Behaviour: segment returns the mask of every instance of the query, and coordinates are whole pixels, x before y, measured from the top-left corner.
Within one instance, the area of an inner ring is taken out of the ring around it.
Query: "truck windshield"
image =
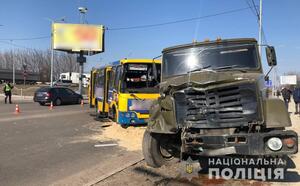
[[[203,46],[195,47],[191,48],[179,49],[178,50],[164,53],[163,58],[163,76],[167,77],[170,76],[185,74],[195,71],[208,70],[221,70],[244,69],[254,69],[258,67],[258,57],[256,47],[254,44],[225,44],[227,45],[209,46],[211,47]]]
[[[130,63],[124,65],[124,72],[123,81],[121,85],[122,89],[121,91],[127,93],[158,93],[158,87],[159,81],[155,80],[153,72],[153,64],[151,63]],[[156,64],[156,68],[158,72],[158,77],[160,74],[160,64]]]

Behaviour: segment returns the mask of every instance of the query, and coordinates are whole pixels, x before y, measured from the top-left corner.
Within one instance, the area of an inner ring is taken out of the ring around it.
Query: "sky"
[[[66,16],[66,23],[79,23],[79,17],[78,7],[83,6],[88,8],[86,19],[89,24],[100,24],[109,29],[153,24],[169,22],[197,17],[203,17],[233,10],[242,9],[243,10],[226,14],[191,21],[148,28],[120,30],[107,30],[105,34],[105,52],[88,58],[85,67],[85,71],[122,58],[152,58],[161,54],[162,49],[170,46],[189,43],[194,40],[201,41],[208,39],[213,40],[219,37],[224,39],[241,37],[244,38],[254,38],[258,39],[258,29],[257,18],[248,6],[252,0],[162,0],[44,0],[0,0],[0,36],[0,51],[23,47],[41,49],[47,49],[50,45],[50,39],[46,38],[37,40],[12,40],[14,46],[3,43],[7,39],[30,38],[44,36],[50,36],[50,31],[51,23],[48,19],[56,19]],[[299,67],[300,53],[300,41],[299,37],[300,29],[300,15],[299,10],[300,4],[300,0],[263,0],[263,14],[262,18],[267,44],[275,46],[277,55],[278,65],[278,71],[280,74],[292,71],[300,71]],[[265,72],[269,69],[264,59]],[[255,4],[259,6],[259,0],[253,0]],[[264,49],[263,56],[265,56]]]

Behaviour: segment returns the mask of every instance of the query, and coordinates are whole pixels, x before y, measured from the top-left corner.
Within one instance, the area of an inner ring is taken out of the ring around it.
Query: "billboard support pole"
[[[79,64],[79,94],[82,95],[83,91],[82,92],[83,88],[83,80],[82,82],[83,78],[83,70],[84,64],[86,61],[86,57],[84,57],[83,52],[82,50],[79,55],[79,57],[77,57],[77,61]]]

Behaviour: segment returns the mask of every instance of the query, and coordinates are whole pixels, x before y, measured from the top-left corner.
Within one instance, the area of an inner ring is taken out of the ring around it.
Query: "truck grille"
[[[179,126],[188,125],[193,128],[222,128],[239,126],[243,125],[247,126],[249,122],[253,122],[258,120],[258,109],[255,85],[253,84],[245,84],[237,86],[230,86],[212,89],[204,90],[193,88],[187,88],[182,91],[174,93],[177,121]]]

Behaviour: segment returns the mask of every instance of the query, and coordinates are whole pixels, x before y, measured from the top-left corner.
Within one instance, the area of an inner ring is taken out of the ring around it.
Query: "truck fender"
[[[164,98],[158,98],[158,100],[153,101],[152,105],[150,108],[150,116],[147,130],[151,132],[158,133],[166,133],[173,134],[177,133],[176,117],[174,113],[173,102],[171,96],[167,96]]]
[[[274,98],[272,99],[266,99],[264,102],[265,118],[266,128],[275,128],[288,127],[292,126],[292,125],[288,111],[283,101],[279,99]]]

